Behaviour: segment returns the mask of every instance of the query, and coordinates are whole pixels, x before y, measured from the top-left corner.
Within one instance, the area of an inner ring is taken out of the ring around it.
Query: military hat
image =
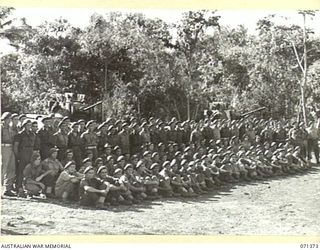
[[[31,124],[31,120],[27,119],[23,121],[21,125],[22,129],[25,125],[30,124]]]
[[[125,158],[122,154],[121,157],[120,155],[117,159],[117,162],[119,162],[126,159]]]
[[[26,118],[26,114],[21,114],[18,116],[19,120],[23,118]]]
[[[207,155],[203,155],[201,158],[201,160],[203,160],[207,158]]]
[[[150,168],[150,170],[152,170],[157,167],[160,168],[160,165],[157,163],[153,163]]]
[[[186,152],[190,151],[190,147],[189,146],[185,148],[184,151],[185,152]]]
[[[77,125],[79,125],[79,122],[74,122],[72,123],[71,123],[70,127],[73,128]]]
[[[215,152],[214,149],[209,149],[208,152],[208,154],[211,154]]]
[[[112,159],[114,159],[113,156],[109,155],[109,157],[108,155],[106,159],[107,161],[108,162]]]
[[[152,158],[153,158],[157,155],[159,155],[158,152],[154,152],[153,154],[152,152]]]
[[[186,159],[183,159],[180,164],[182,166],[186,165],[188,162]]]
[[[143,122],[141,125],[141,127],[143,127],[147,125],[147,122]]]
[[[215,159],[220,156],[217,154],[213,154],[211,158],[212,158],[213,161]]]
[[[111,118],[109,116],[105,121],[104,123],[107,124],[111,122]]]
[[[163,168],[167,168],[165,167],[170,166],[170,161],[165,161],[162,166]]]
[[[92,170],[93,170],[95,169],[91,166],[87,166],[89,167],[86,167],[83,173],[85,174]]]
[[[68,116],[64,116],[62,119],[62,121],[64,121],[69,120],[70,122],[70,118]]]
[[[175,157],[178,157],[176,156],[183,154],[179,151],[178,150],[175,154]]]
[[[98,164],[99,162],[103,162],[103,159],[99,157],[99,159],[98,157],[95,161],[95,164]]]
[[[117,125],[121,123],[121,121],[120,120],[116,120],[114,124],[117,126]]]
[[[197,159],[199,155],[200,154],[196,153],[193,155],[193,159]]]
[[[115,169],[114,174],[114,175],[118,174],[122,174],[122,169],[119,168]]]
[[[11,118],[11,113],[9,112],[4,112],[1,117],[1,119],[2,121],[6,119]]]
[[[131,156],[131,159],[138,159],[139,158],[137,154],[135,154]]]
[[[91,162],[93,161],[89,158],[85,158],[82,162],[83,164],[86,163]]]
[[[13,113],[12,115],[11,113],[11,119],[12,119],[19,116],[17,113]]]
[[[136,165],[135,167],[137,168],[141,167],[144,163],[143,160],[139,160]]]
[[[86,128],[87,128],[91,125],[97,122],[93,120],[91,120],[86,123]]]
[[[85,122],[83,123],[87,122],[83,119],[79,119],[77,122],[80,124],[81,122]]]
[[[131,127],[134,128],[138,126],[139,125],[135,122],[131,124]]]
[[[126,164],[126,167],[125,165],[124,170],[126,170],[130,168],[133,168],[132,164]]]
[[[104,146],[104,148],[112,148],[110,144],[108,143],[107,142]]]
[[[113,150],[115,151],[121,148],[117,145],[118,146],[115,146]]]
[[[127,124],[126,122],[122,124],[122,128],[127,127],[128,127],[128,122]]]
[[[271,147],[277,146],[276,142],[272,142],[271,145]]]
[[[73,150],[71,149],[67,149],[66,152],[66,154],[71,153],[73,153]]]
[[[97,171],[97,174],[100,174],[101,171],[105,169],[106,171],[107,169],[107,167],[105,166],[100,166]]]
[[[67,169],[68,168],[72,165],[76,166],[76,165],[75,161],[69,161],[69,163],[68,161],[64,167],[64,169]]]
[[[143,156],[145,156],[149,154],[151,154],[151,152],[149,151],[145,151],[143,154]]]
[[[188,166],[194,166],[195,162],[194,161],[190,161],[188,164]]]
[[[50,155],[55,152],[58,152],[60,150],[56,147],[52,148],[49,150],[49,153]]]
[[[170,167],[172,167],[177,164],[177,163],[176,159],[173,159],[170,163]]]
[[[105,126],[106,126],[106,123],[104,122],[102,122],[98,127],[97,129],[100,130]]]

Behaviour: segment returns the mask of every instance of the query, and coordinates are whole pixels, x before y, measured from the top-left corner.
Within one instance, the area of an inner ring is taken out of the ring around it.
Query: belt
[[[4,143],[2,143],[1,146],[5,146],[10,147],[12,146],[12,144]]]
[[[85,148],[90,149],[96,149],[98,147],[96,146],[88,146]]]

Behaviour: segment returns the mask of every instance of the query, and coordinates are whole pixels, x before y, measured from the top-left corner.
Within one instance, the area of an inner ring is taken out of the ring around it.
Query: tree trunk
[[[305,90],[307,83],[307,59],[306,40],[306,15],[304,12],[303,17],[304,21],[303,32],[303,37],[304,55],[304,64],[303,79],[301,91],[302,107],[304,123],[305,123],[305,126],[307,126],[307,120],[306,109]]]

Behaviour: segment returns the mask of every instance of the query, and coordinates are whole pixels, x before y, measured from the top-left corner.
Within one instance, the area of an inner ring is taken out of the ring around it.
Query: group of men
[[[314,121],[306,126],[301,123],[260,119],[249,117],[237,120],[215,119],[208,118],[200,121],[179,121],[175,118],[165,121],[151,117],[139,119],[133,116],[120,119],[109,118],[100,124],[93,120],[88,121],[82,120],[71,122],[69,117],[57,118],[53,115],[47,115],[35,120],[28,119],[26,115],[4,112],[1,118],[2,184],[4,196],[14,196],[29,197],[33,196],[54,197],[66,200],[80,201],[81,205],[93,205],[100,209],[110,205],[139,203],[146,199],[157,199],[162,196],[167,197],[176,196],[191,197],[203,194],[221,186],[244,181],[259,180],[276,176],[303,172],[312,166],[310,160],[313,153],[318,164],[319,162],[319,122]]]

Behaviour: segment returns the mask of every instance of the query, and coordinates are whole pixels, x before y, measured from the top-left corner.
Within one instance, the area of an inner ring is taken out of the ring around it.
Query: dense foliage
[[[214,11],[185,12],[179,23],[169,24],[159,19],[149,19],[141,14],[123,14],[115,12],[104,15],[92,15],[89,25],[82,29],[71,26],[66,20],[60,19],[50,23],[46,22],[36,27],[31,27],[24,19],[19,27],[14,26],[10,16],[14,9],[10,8],[0,8],[0,36],[6,38],[16,48],[16,52],[1,56],[1,110],[44,113],[48,111],[48,102],[55,93],[73,92],[86,95],[86,103],[92,104],[102,99],[104,114],[125,114],[130,111],[143,116],[175,116],[181,119],[195,119],[200,117],[211,102],[227,102],[238,112],[244,112],[264,105],[273,117],[292,117],[298,115],[300,99],[300,86],[303,76],[296,55],[303,59],[303,31],[301,27],[278,25],[274,20],[274,16],[263,17],[257,24],[257,35],[249,35],[245,27],[230,28],[219,25],[220,16]],[[313,34],[308,29],[306,42],[308,70],[306,92],[307,110],[314,110],[316,105],[320,100],[320,45],[319,34]]]

